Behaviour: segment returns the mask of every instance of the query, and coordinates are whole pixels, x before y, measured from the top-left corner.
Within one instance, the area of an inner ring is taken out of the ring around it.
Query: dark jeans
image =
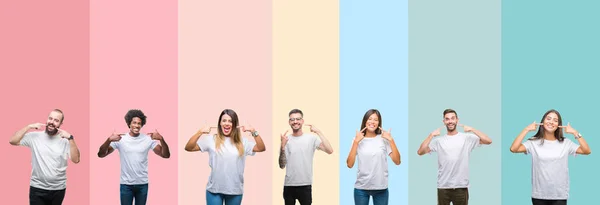
[[[312,187],[311,185],[307,185],[305,186],[284,186],[283,196],[285,203],[285,205],[295,205],[295,201],[298,200],[301,205],[310,205],[312,202]]]
[[[135,205],[145,205],[147,200],[148,186],[148,184],[131,185],[121,184],[120,185],[120,197],[121,205],[132,205],[135,199]]]
[[[532,204],[535,205],[567,205],[567,200],[550,200],[538,199],[532,198]]]
[[[368,190],[356,189],[355,187],[354,192],[354,199],[355,205],[369,205],[369,201],[371,196],[373,197],[373,205],[388,205],[389,194],[388,189],[378,190]]]
[[[30,205],[61,205],[63,201],[65,195],[66,189],[60,190],[48,190],[32,187],[30,185],[29,196]]]
[[[453,205],[468,205],[468,201],[469,197],[468,188],[460,188],[440,189],[438,187],[438,205],[448,205],[452,202]]]

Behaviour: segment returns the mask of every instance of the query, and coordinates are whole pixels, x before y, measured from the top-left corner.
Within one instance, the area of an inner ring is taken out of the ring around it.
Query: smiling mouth
[[[231,127],[223,127],[223,132],[225,133],[229,133],[231,131]]]

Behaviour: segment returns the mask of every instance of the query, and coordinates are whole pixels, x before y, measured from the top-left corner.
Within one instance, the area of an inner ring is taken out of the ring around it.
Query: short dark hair
[[[61,118],[61,125],[63,123],[64,119],[64,114],[62,110],[58,109],[53,109],[54,112],[56,112],[60,113],[62,117]]]
[[[146,123],[146,118],[147,118],[141,110],[137,109],[130,109],[125,116],[125,120],[129,128],[131,123],[133,119],[133,118],[137,117],[141,119],[142,128]]]
[[[301,114],[302,118],[303,116],[303,112],[299,109],[293,109],[289,112],[288,116],[290,116],[292,114],[297,113]]]
[[[451,109],[445,109],[443,113],[443,118],[446,114],[450,113],[454,113],[458,118],[458,116],[455,110]]]

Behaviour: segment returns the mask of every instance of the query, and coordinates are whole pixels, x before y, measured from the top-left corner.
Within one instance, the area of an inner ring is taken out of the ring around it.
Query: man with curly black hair
[[[141,110],[133,109],[128,111],[125,116],[125,120],[129,128],[129,132],[124,134],[118,133],[113,133],[101,146],[98,153],[98,157],[103,158],[112,153],[115,149],[119,149],[120,155],[121,172],[120,181],[120,195],[121,205],[132,205],[134,200],[136,205],[146,205],[148,186],[148,153],[151,149],[159,156],[163,158],[170,158],[170,153],[169,148],[162,135],[157,131],[146,134],[141,133],[141,129],[146,123],[146,117]]]

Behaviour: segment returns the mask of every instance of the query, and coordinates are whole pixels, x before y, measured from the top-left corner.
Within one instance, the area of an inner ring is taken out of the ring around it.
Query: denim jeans
[[[217,193],[213,193],[208,191],[206,191],[206,199],[207,205],[223,205],[224,202],[225,204],[226,205],[241,205],[242,197],[244,195],[229,195]]]
[[[120,187],[120,195],[121,205],[132,205],[135,199],[135,205],[145,205],[147,200],[148,188],[148,184],[131,185],[121,184]]]
[[[386,205],[388,204],[389,194],[388,189],[378,190],[368,190],[356,189],[355,187],[354,192],[354,199],[355,205],[369,205],[369,201],[371,196],[373,197],[373,205]]]

